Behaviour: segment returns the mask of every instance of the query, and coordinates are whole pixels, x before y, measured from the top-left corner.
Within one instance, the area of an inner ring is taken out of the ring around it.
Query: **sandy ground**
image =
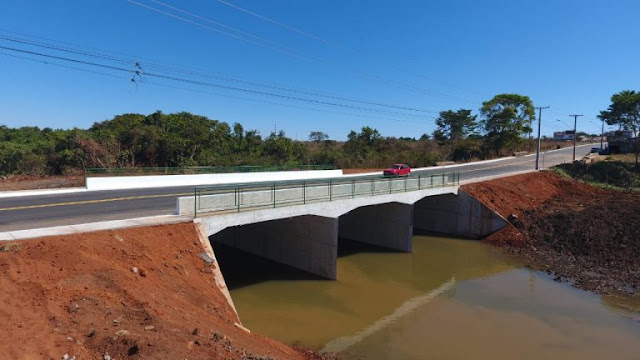
[[[119,230],[0,243],[0,359],[62,359],[65,354],[81,359],[104,359],[107,354],[113,359],[315,359],[320,357],[308,351],[297,349],[239,328],[237,316],[214,283],[212,266],[198,256],[203,252],[193,223]]]
[[[640,299],[640,209],[640,194],[603,190],[573,180],[565,179],[548,172],[540,172],[504,178],[487,182],[465,185],[464,189],[510,220],[513,225],[488,237],[486,241],[499,246],[527,261],[531,266],[555,273],[557,280],[570,282],[578,287],[598,293]]]

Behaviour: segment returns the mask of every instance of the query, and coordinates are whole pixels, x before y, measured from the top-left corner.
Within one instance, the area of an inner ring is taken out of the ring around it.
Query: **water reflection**
[[[338,261],[338,281],[326,281],[296,270],[261,260],[220,256],[216,247],[218,258],[243,324],[254,331],[290,343],[297,343],[317,349],[327,346],[345,351],[356,358],[377,359],[450,359],[485,358],[498,359],[527,358],[601,358],[613,352],[616,358],[631,358],[640,352],[640,323],[602,305],[598,297],[554,282],[543,274],[520,269],[520,264],[504,256],[494,249],[479,242],[415,235],[412,254],[392,252],[355,243],[342,247]],[[241,267],[245,273],[233,273]]]

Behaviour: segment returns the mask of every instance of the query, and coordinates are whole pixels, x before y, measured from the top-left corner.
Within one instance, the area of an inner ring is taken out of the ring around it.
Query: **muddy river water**
[[[488,245],[474,241],[415,235],[412,254],[390,252],[360,244],[341,241],[338,263],[338,281],[329,281],[226,249],[216,248],[221,267],[230,288],[232,297],[244,325],[257,332],[284,342],[319,349],[342,352],[350,359],[640,359],[640,313],[629,312],[610,304],[607,299],[553,281],[549,275],[527,269]]]

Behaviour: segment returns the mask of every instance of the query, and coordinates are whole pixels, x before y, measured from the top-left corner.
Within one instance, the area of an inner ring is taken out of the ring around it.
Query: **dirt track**
[[[566,280],[581,288],[604,294],[640,297],[640,198],[640,194],[601,190],[582,183],[561,178],[551,173],[543,172],[517,176],[463,186],[466,190],[505,217],[511,216],[513,226],[490,236],[487,241],[523,258],[532,266],[555,273],[558,280]]]

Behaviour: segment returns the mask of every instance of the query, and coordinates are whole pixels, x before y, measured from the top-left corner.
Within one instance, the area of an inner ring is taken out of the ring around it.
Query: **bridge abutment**
[[[499,215],[460,188],[457,195],[449,194],[425,198],[415,203],[414,214],[414,228],[422,230],[459,237],[478,239],[489,235],[507,225],[507,221]]]
[[[413,205],[398,203],[386,203],[384,204],[367,206],[355,209],[339,217],[339,236],[346,239],[353,240],[403,252],[412,252],[413,220]]]
[[[301,216],[230,227],[210,236],[210,240],[213,244],[219,243],[320,276],[330,279],[337,279],[337,253],[338,219],[309,215]]]

